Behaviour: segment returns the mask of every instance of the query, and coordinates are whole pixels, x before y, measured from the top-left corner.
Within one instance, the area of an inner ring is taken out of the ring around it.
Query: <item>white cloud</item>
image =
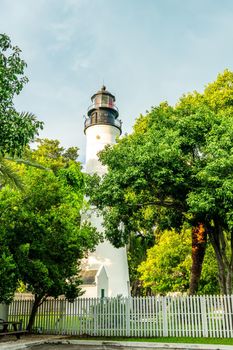
[[[129,132],[135,118],[141,113],[165,99],[172,103],[184,92],[200,89],[209,81],[214,80],[218,72],[227,67],[232,68],[233,2],[226,0],[220,2],[193,0],[186,2],[178,0],[153,1],[129,0],[35,0],[1,0],[1,11],[0,15],[1,31],[10,34],[13,43],[22,48],[24,57],[28,64],[29,83],[17,100],[17,105],[20,110],[29,110],[37,114],[39,119],[45,120],[45,129],[42,134],[48,137],[61,139],[65,146],[78,145],[81,149],[82,158],[84,153],[83,117],[90,102],[90,97],[101,85],[104,80],[109,90],[116,94],[117,103],[123,120],[124,131]]]

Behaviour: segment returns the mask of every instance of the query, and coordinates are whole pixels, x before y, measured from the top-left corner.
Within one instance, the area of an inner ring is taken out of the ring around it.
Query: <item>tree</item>
[[[14,168],[8,160],[4,157],[0,157],[0,189],[6,185],[7,184],[13,187],[23,188],[22,187],[22,185],[21,180]]]
[[[157,239],[157,243],[147,251],[147,259],[141,263],[138,269],[141,274],[140,278],[143,283],[144,287],[150,287],[153,294],[165,294],[169,292],[187,292],[189,285],[189,276],[191,264],[191,244],[190,237],[184,234],[185,233],[178,234],[174,231],[164,231]]]
[[[216,123],[216,134],[213,127],[213,133],[215,135],[210,136],[207,152],[212,155],[208,165],[206,174],[210,181],[202,184],[210,190],[208,195],[213,199],[214,198],[218,203],[214,210],[219,209],[226,200],[226,192],[224,189],[224,176],[228,177],[227,182],[232,182],[231,173],[231,166],[220,170],[216,168],[222,166],[225,162],[224,157],[231,156],[232,145],[229,141],[232,137],[231,133],[233,109],[233,72],[226,70],[223,73],[218,75],[216,81],[207,85],[202,95],[195,92],[192,94],[188,94],[182,97],[177,107],[181,111],[185,111],[186,114],[191,115],[195,109],[199,108],[204,104],[221,119],[221,123]],[[225,221],[228,211],[232,209],[225,206],[224,211],[220,213],[215,213],[214,226],[207,224],[205,228],[204,236],[208,235],[212,242],[215,252],[219,267],[219,275],[222,294],[231,293],[232,287],[233,262],[232,259],[232,250],[229,246],[232,240],[229,236],[231,230],[229,220],[227,224],[222,222],[220,226],[223,225],[221,229],[223,233],[219,234],[217,227],[219,225],[216,221],[221,220],[219,216],[223,215]],[[195,229],[194,232],[193,246],[194,246],[193,254],[199,250],[195,249]],[[205,214],[209,211],[209,204],[207,204]],[[225,145],[225,138],[228,140],[228,145]],[[221,197],[220,202],[218,197],[220,193],[221,191]],[[220,184],[221,189],[216,188]],[[218,142],[223,138],[223,142]],[[209,223],[214,222],[209,219]],[[200,244],[202,247],[202,238]],[[209,165],[211,160],[212,165]],[[214,178],[216,181],[214,184]]]
[[[153,246],[154,242],[154,236],[144,235],[139,233],[136,235],[131,235],[129,239],[129,243],[127,248],[127,253],[129,272],[129,277],[131,289],[131,296],[141,296],[145,294],[150,294],[150,287],[146,286],[145,288],[142,288],[142,284],[140,280],[140,275],[138,271],[138,267],[145,259],[146,261],[147,249]]]
[[[18,277],[16,271],[16,265],[14,259],[12,255],[9,251],[9,249],[1,239],[0,242],[0,296],[0,303],[2,303],[7,304],[11,302],[18,282]]]
[[[193,261],[190,289],[191,294],[197,292],[197,288],[200,277],[208,237],[213,245],[218,263],[220,284],[222,293],[231,293],[232,289],[233,259],[232,208],[232,163],[233,120],[232,116],[233,94],[233,73],[226,71],[213,83],[208,85],[203,94],[194,93],[183,96],[176,106],[172,107],[165,103],[153,108],[146,116],[142,116],[137,120],[132,134],[124,137],[113,147],[108,147],[99,155],[102,162],[109,170],[102,180],[96,176],[90,179],[91,189],[89,193],[92,203],[102,210],[105,224],[105,235],[118,247],[128,241],[130,235],[139,233],[152,234],[155,226],[160,230],[175,228],[179,232],[184,224],[189,224],[193,229],[192,251]],[[214,100],[222,98],[221,103]]]
[[[159,234],[155,245],[151,248],[147,250],[147,259],[139,265],[138,269],[142,283],[144,288],[150,288],[153,294],[165,294],[171,292],[187,293],[189,288],[191,264],[191,234],[190,230],[184,230],[180,233],[174,231],[165,231]],[[217,277],[217,266],[216,259],[213,258],[213,249],[210,245],[207,249],[207,253],[205,256],[205,261],[203,266],[204,276],[201,278],[199,292],[201,294],[215,294],[219,292]]]
[[[6,34],[0,34],[0,189],[7,184],[21,188],[21,182],[19,177],[5,156],[21,156],[25,145],[34,138],[40,128],[42,128],[42,123],[37,121],[34,115],[30,113],[20,113],[15,110],[13,102],[15,95],[19,94],[27,80],[24,75],[24,71],[26,64],[20,57],[20,49],[16,46],[12,46],[10,39]],[[17,277],[15,261],[6,243],[2,238],[5,232],[1,232],[0,243],[0,302],[4,302],[8,303],[12,298],[15,289],[17,284]]]
[[[25,61],[20,58],[20,54],[21,50],[16,46],[12,46],[10,39],[6,34],[0,34],[0,156],[4,156],[6,154],[13,156],[21,156],[24,148],[34,137],[42,127],[42,123],[38,121],[33,114],[25,112],[21,113],[17,112],[13,104],[14,97],[20,93],[24,85],[28,80],[24,73],[26,65]]]
[[[7,242],[9,253],[13,258],[16,268],[14,272],[19,280],[23,281],[29,291],[36,295],[28,326],[31,331],[38,307],[48,296],[57,297],[64,294],[68,299],[72,300],[80,294],[80,286],[79,269],[80,261],[88,251],[94,249],[99,239],[98,233],[88,224],[80,222],[80,211],[82,207],[84,198],[84,177],[81,171],[80,163],[62,157],[63,149],[59,145],[58,141],[41,141],[38,150],[31,151],[31,159],[41,159],[41,163],[55,169],[46,171],[21,165],[20,169],[24,182],[24,191],[20,192],[6,186],[0,192],[0,229],[2,241]],[[58,159],[61,164],[58,166]]]
[[[7,183],[20,187],[21,185],[20,179],[17,174],[10,165],[5,156],[15,157],[16,156],[21,157],[24,148],[34,137],[42,127],[43,123],[39,122],[32,113],[25,112],[19,113],[14,106],[14,97],[20,93],[24,85],[28,80],[24,73],[26,65],[25,61],[20,58],[21,50],[16,46],[12,46],[10,39],[6,34],[0,34],[0,187],[4,186]]]

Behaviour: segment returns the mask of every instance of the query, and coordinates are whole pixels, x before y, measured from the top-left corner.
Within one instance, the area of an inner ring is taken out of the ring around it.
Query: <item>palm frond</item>
[[[23,190],[24,186],[23,187],[23,182],[19,174],[14,170],[9,161],[12,161],[19,164],[23,164],[40,169],[48,171],[50,171],[50,169],[45,167],[42,165],[31,161],[18,158],[14,158],[9,156],[4,156],[6,157],[0,157],[0,188],[8,184],[14,188],[19,188],[17,189]]]
[[[6,160],[2,157],[0,159],[0,187],[2,187],[8,184],[13,187],[16,188],[23,190],[23,183],[20,176],[18,174],[10,165],[11,164],[7,164]]]
[[[7,156],[5,156],[5,159],[16,162],[16,163],[21,164],[22,164],[33,167],[44,170],[49,171],[50,169],[45,167],[42,165],[35,162],[29,161],[30,160],[26,160],[19,158],[15,158]]]

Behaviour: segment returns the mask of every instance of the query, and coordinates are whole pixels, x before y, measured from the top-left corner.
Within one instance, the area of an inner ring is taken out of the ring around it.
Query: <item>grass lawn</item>
[[[121,341],[150,342],[172,343],[182,343],[203,344],[214,344],[229,345],[233,345],[233,339],[231,338],[203,338],[181,337],[169,337],[147,338],[131,338],[109,337],[84,337],[72,336],[68,338],[74,339],[85,340],[90,340]]]

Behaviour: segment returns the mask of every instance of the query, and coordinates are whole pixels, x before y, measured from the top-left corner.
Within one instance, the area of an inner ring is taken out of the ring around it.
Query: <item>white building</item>
[[[106,240],[97,246],[95,252],[91,253],[88,258],[84,260],[82,270],[83,288],[85,291],[84,297],[115,297],[119,295],[125,296],[129,296],[130,292],[128,268],[127,256],[125,247],[119,249],[112,246],[110,242]],[[90,174],[97,173],[102,176],[107,170],[100,162],[97,155],[106,145],[115,143],[116,137],[121,134],[121,122],[118,118],[119,115],[117,107],[115,105],[115,98],[103,85],[102,89],[92,96],[92,104],[88,110],[88,116],[85,121],[84,130],[86,137],[86,172]],[[96,227],[98,231],[103,232],[102,222],[102,218],[96,215],[95,211],[91,211],[89,219],[94,227]]]

